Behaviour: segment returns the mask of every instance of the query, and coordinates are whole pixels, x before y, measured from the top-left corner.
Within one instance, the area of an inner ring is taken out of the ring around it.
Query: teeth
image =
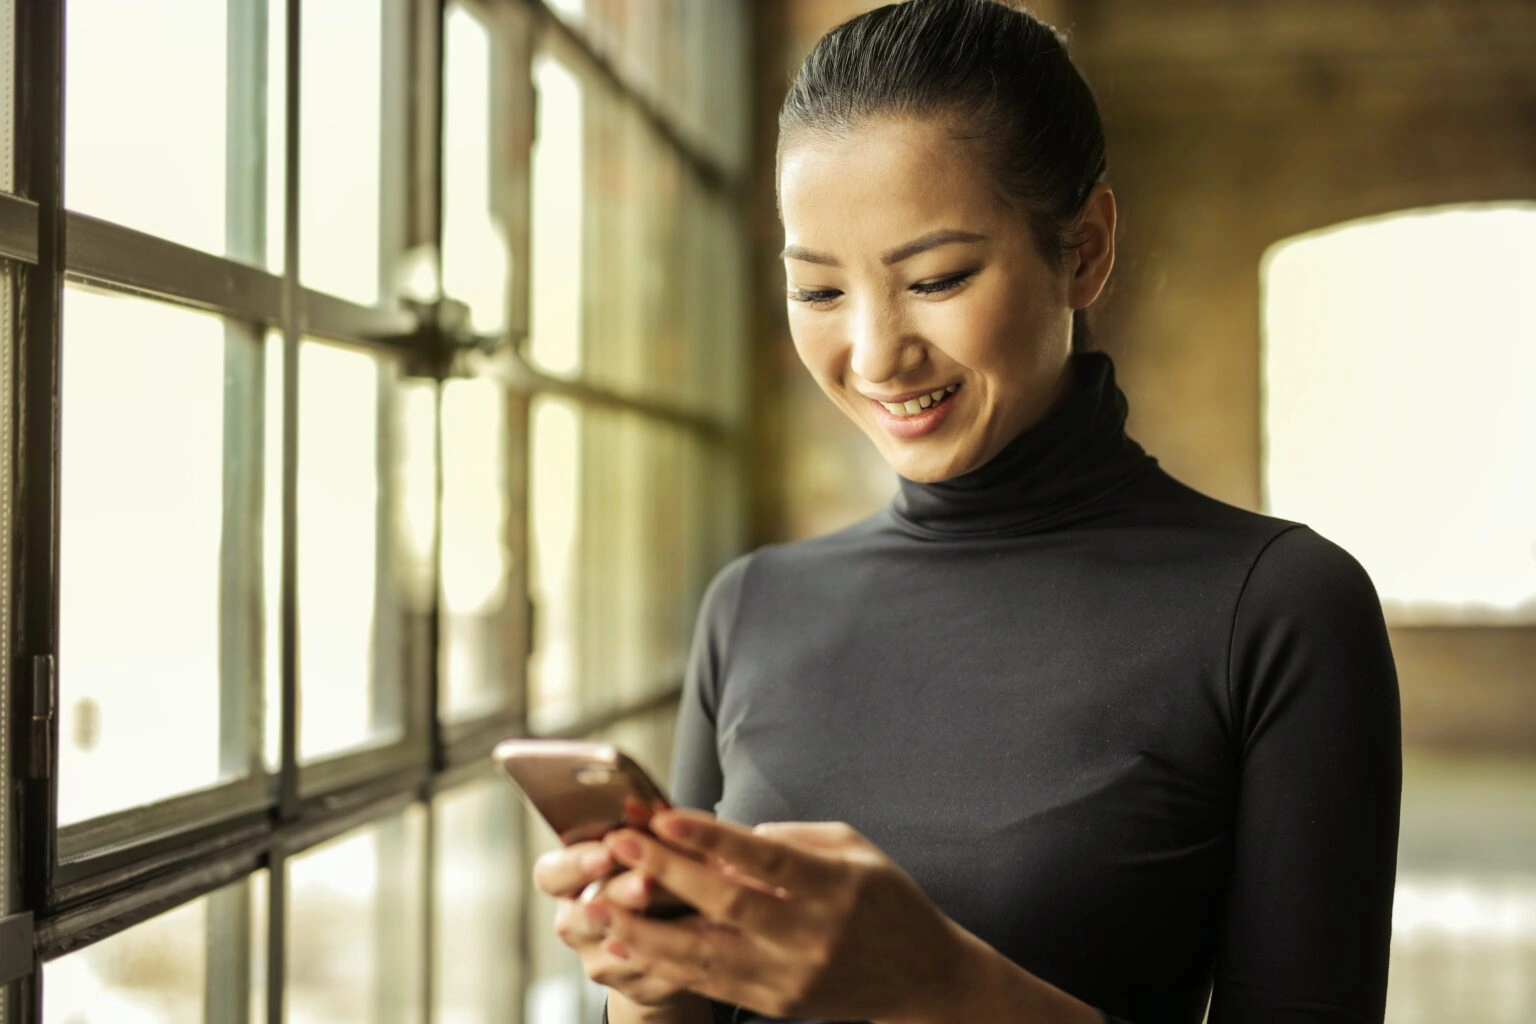
[[[893,415],[903,417],[917,414],[944,400],[947,396],[956,390],[956,385],[951,385],[902,403],[894,403],[880,402],[882,406]]]

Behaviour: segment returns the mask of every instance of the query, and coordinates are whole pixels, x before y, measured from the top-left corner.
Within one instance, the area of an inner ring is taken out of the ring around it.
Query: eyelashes
[[[835,290],[815,290],[793,289],[788,292],[790,300],[810,305],[823,305],[829,303],[842,293]]]
[[[937,294],[952,290],[963,284],[973,276],[976,271],[966,271],[934,282],[920,283],[912,286],[912,290],[920,294],[927,295]]]
[[[974,276],[977,271],[969,270],[935,281],[913,284],[910,289],[917,294],[926,296],[944,293],[960,287]],[[807,305],[818,306],[829,304],[844,293],[835,289],[792,289],[787,293],[790,299]]]

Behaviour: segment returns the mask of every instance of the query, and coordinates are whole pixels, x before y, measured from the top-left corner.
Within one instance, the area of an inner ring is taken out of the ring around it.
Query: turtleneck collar
[[[1116,383],[1111,357],[1098,351],[1073,354],[1069,390],[1048,415],[1007,444],[987,463],[962,475],[934,483],[919,483],[903,478],[889,509],[898,528],[926,539],[1017,535],[1054,525],[1081,506],[1154,465],[1156,461],[1124,433],[1128,404]]]

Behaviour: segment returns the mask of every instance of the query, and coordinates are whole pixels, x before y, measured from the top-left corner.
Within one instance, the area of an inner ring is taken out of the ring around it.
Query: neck
[[[1047,411],[981,467],[941,482],[920,483],[903,478],[890,510],[898,527],[927,539],[973,536],[998,536],[1025,533],[1051,525],[1156,462],[1124,433],[1127,404],[1115,381],[1112,360],[1103,353],[1075,353],[1062,371]]]

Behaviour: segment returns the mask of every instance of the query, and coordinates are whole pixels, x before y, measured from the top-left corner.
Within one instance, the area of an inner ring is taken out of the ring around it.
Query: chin
[[[917,483],[936,483],[963,474],[969,467],[965,464],[960,452],[948,451],[934,454],[911,452],[884,453],[886,460],[900,476]]]

